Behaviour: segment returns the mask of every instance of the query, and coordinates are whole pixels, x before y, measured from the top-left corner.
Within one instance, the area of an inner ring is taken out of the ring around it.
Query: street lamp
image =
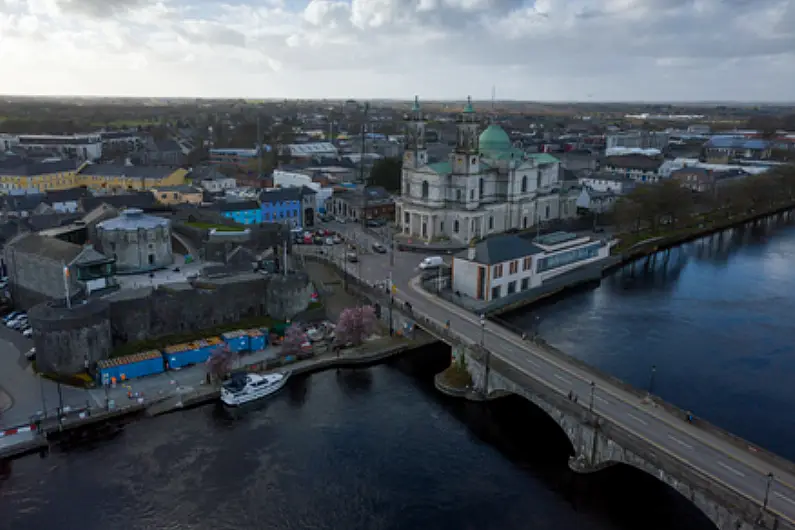
[[[481,338],[480,343],[481,347],[484,347],[485,339],[485,324],[486,322],[484,313],[480,315],[481,334]]]
[[[775,477],[772,472],[767,474],[767,481],[766,490],[763,503],[763,507],[762,508],[764,512],[767,508],[769,497],[770,490]]]
[[[656,369],[656,365],[652,365],[650,374],[649,387],[649,391],[648,391],[650,395],[653,394],[653,389],[655,377]]]
[[[485,351],[485,371],[484,392],[486,396],[488,396],[489,390],[489,382],[490,360],[490,352],[485,347],[485,322],[486,324],[485,314],[480,314],[481,338],[480,345]]]
[[[595,382],[591,380],[590,387],[590,395],[589,412],[593,412],[594,401],[595,393]]]

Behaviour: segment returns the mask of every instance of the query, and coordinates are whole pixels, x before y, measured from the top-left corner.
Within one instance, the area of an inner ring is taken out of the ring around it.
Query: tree
[[[336,335],[336,340],[339,344],[348,345],[346,344],[358,345],[362,343],[364,339],[373,334],[376,328],[377,320],[373,306],[364,306],[362,307],[347,308],[342,311],[335,331]]]
[[[384,158],[376,161],[373,166],[370,173],[370,184],[376,186],[380,186],[391,192],[400,192],[401,188],[402,162],[399,158]]]
[[[305,334],[301,327],[297,324],[293,324],[286,330],[283,343],[282,344],[282,353],[285,355],[294,355],[300,352],[302,344],[305,342]]]
[[[208,358],[206,364],[207,372],[213,377],[217,379],[221,379],[230,372],[234,363],[238,356],[226,346],[221,346],[223,347],[216,348]]]

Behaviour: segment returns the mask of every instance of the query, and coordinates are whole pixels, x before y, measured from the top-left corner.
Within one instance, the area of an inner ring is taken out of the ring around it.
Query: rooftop
[[[154,191],[161,192],[168,192],[191,193],[202,193],[202,191],[187,184],[182,185],[166,186],[159,186],[151,189]]]
[[[475,246],[475,257],[472,261],[487,265],[491,265],[522,258],[531,255],[542,253],[543,249],[517,235],[511,234],[506,234],[491,237],[479,242]],[[468,249],[456,254],[455,258],[468,260]]]
[[[57,262],[62,262],[67,265],[73,262],[85,251],[92,250],[88,254],[91,261],[96,261],[102,259],[107,259],[106,257],[90,247],[85,247],[57,239],[43,236],[36,234],[29,233],[20,236],[9,242],[8,246],[12,247],[14,251],[42,256]]]
[[[80,172],[80,174],[88,176],[119,177],[124,178],[153,179],[159,180],[166,178],[179,169],[179,168],[159,166],[133,166],[110,164],[87,164]]]
[[[116,209],[133,208],[146,209],[150,209],[157,206],[157,201],[151,192],[136,192],[126,194],[85,197],[80,200],[82,211],[89,212],[95,209],[101,205],[106,204]]]
[[[72,160],[63,160],[47,162],[40,162],[26,161],[17,157],[9,157],[4,160],[0,160],[0,175],[17,176],[32,176],[49,174],[75,171],[79,165],[78,161]]]
[[[126,230],[134,231],[140,229],[151,229],[159,227],[166,227],[170,225],[170,221],[163,218],[144,214],[142,210],[134,208],[130,208],[121,212],[119,216],[115,218],[100,222],[97,226],[103,230]]]

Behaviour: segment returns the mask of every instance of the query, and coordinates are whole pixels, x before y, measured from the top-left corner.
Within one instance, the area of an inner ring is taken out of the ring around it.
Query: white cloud
[[[706,100],[788,100],[795,92],[795,0],[303,0],[223,0],[0,0],[0,48],[5,62],[0,84],[1,93],[152,95],[227,97],[410,97],[417,92],[424,98],[488,97],[493,84],[501,98],[549,100]]]

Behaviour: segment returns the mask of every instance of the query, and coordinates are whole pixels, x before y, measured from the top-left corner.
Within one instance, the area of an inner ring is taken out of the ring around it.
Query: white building
[[[296,144],[289,144],[283,147],[283,153],[295,158],[332,157],[338,157],[338,150],[331,142],[315,142],[314,143]]]
[[[455,256],[452,267],[452,287],[453,291],[477,300],[489,302],[524,291],[542,286],[545,282],[563,274],[607,258],[610,251],[610,245],[600,241],[563,232],[556,232],[539,237],[532,241],[516,235],[501,235],[484,240]]]
[[[572,201],[560,201],[559,160],[547,154],[528,154],[513,146],[507,134],[501,127],[492,124],[479,134],[480,123],[470,101],[457,120],[457,141],[448,161],[429,164],[425,138],[425,121],[417,100],[407,118],[407,148],[404,154],[401,197],[396,203],[396,220],[404,235],[430,240],[442,237],[464,242],[511,229],[525,229],[541,221],[575,215],[569,209]]]
[[[623,176],[610,173],[592,173],[578,177],[578,183],[583,186],[598,192],[611,192],[618,195],[622,195],[631,192],[636,186],[636,182]]]
[[[0,134],[0,151],[21,150],[31,154],[55,152],[64,157],[72,159],[95,161],[100,159],[102,155],[102,142],[100,134],[56,135],[10,135]]]
[[[669,139],[669,135],[667,132],[655,131],[636,130],[631,131],[616,133],[606,135],[606,150],[618,148],[633,148],[646,149],[651,148],[661,150],[667,146]]]
[[[273,170],[273,183],[274,187],[285,188],[290,188],[295,187],[300,188],[307,187],[315,191],[315,211],[322,213],[326,211],[326,201],[332,197],[333,193],[333,188],[322,188],[321,185],[315,182],[307,175],[301,173]]]

